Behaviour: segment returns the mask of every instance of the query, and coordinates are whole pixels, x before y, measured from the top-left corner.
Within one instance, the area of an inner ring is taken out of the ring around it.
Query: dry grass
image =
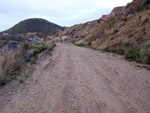
[[[2,80],[8,76],[10,75],[14,68],[16,61],[16,56],[15,58],[16,54],[14,52],[10,51],[6,53],[5,53],[0,56],[0,80]]]
[[[53,49],[56,45],[53,43],[48,46],[44,43],[36,43],[32,44],[29,44],[31,45],[25,44],[24,43],[23,47],[15,51],[10,51],[0,54],[0,86],[6,85],[5,84],[13,79],[16,79],[18,74],[19,76],[21,71],[22,66],[28,62],[30,62],[34,64],[36,64],[36,60],[38,59],[35,59],[37,54],[36,52],[36,54],[32,52],[29,51],[36,50],[40,51],[37,53],[39,53],[46,50],[52,51]]]

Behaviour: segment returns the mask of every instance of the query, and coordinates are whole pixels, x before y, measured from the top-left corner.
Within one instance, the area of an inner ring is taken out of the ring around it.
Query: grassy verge
[[[126,55],[126,59],[130,60],[128,61],[133,61],[131,60],[136,61],[137,61],[137,62],[150,65],[150,45],[148,44],[149,45],[145,45],[145,47],[140,49],[139,47],[135,47],[130,49],[129,50]]]
[[[147,44],[143,47],[134,47],[133,44],[127,43],[124,44],[120,43],[116,45],[111,47],[107,46],[105,49],[106,52],[110,52],[121,55],[124,55],[127,60],[131,61],[135,61],[140,63],[147,64],[149,65],[150,63],[150,44]]]
[[[95,47],[87,46],[84,44],[73,44],[80,47],[83,47],[88,48],[94,50],[99,50]]]
[[[125,53],[125,52],[124,48],[120,47],[109,47],[109,46],[105,48],[105,51],[110,52],[112,52],[120,55],[124,55]]]
[[[150,65],[150,44],[147,44],[143,47],[134,47],[134,44],[128,42],[126,43],[121,43],[121,42],[113,46],[108,46],[102,51],[110,52],[121,55],[124,55],[127,60],[130,61],[134,61],[144,64]],[[84,44],[77,44],[77,46],[82,47],[84,47],[89,48],[95,50],[99,50],[95,47],[88,47]]]
[[[86,47],[85,44],[81,43],[82,44],[76,44],[77,46],[82,47]]]

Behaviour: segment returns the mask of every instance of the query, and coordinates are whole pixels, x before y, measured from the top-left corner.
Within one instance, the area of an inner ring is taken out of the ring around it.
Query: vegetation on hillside
[[[99,50],[103,50],[108,52],[112,52],[116,54],[123,55],[130,61],[135,61],[146,64],[150,64],[149,61],[150,47],[149,49],[150,41],[150,13],[150,0],[132,0],[134,1],[128,4],[124,7],[118,7],[114,9],[110,15],[107,15],[102,17],[98,20],[96,25],[90,29],[89,30],[88,34],[73,43],[77,45],[82,47],[86,47],[95,48]],[[70,28],[74,35],[78,34],[79,30],[82,34],[83,29],[84,29],[88,30],[86,25],[81,31],[77,28],[79,28],[84,25],[83,23],[83,25],[79,25],[73,29],[73,27]],[[89,22],[89,26],[91,23],[91,26],[93,22]],[[74,39],[73,35],[72,38]],[[68,27],[67,30],[69,29]]]
[[[54,50],[53,49],[56,45],[53,43],[48,44],[42,43],[29,43],[31,44],[26,43],[24,44],[23,44],[21,48],[15,51],[12,51],[12,50],[1,54],[0,57],[0,86],[5,85],[5,84],[13,79],[16,80],[18,76],[21,78],[20,79],[20,84],[21,82],[22,84],[24,79],[21,77],[19,75],[21,74],[21,70],[24,66],[24,64],[25,66],[27,62],[28,63],[32,65],[37,63],[38,57],[37,55],[46,50],[50,51]],[[24,78],[27,79],[33,70],[34,69],[30,70],[29,71],[29,72],[24,75]]]

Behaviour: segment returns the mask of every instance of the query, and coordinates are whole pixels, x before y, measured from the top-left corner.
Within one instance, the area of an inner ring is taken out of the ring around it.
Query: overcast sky
[[[123,6],[132,1],[133,0],[0,0],[0,31],[6,30],[7,29],[11,27],[17,23],[25,19],[32,18],[43,18],[49,21],[57,24],[63,26],[72,26],[72,25],[81,23],[94,20],[100,18],[102,15],[109,14],[114,7],[119,6]]]

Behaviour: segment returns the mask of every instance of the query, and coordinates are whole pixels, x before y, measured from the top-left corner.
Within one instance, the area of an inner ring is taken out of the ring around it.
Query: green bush
[[[19,81],[21,83],[25,82],[24,81],[22,77]]]
[[[140,56],[138,60],[137,59],[138,62],[146,64],[150,64],[150,51],[146,49],[140,52]]]
[[[120,31],[116,30],[113,32],[116,33]]]
[[[22,66],[22,65],[17,62],[14,64],[14,71],[20,70]]]
[[[13,80],[17,80],[17,75],[13,75],[12,78]]]
[[[31,62],[32,64],[36,64],[37,62],[37,58],[35,57],[34,56]]]
[[[22,47],[24,50],[28,50],[29,48],[29,44],[26,43],[22,45]]]
[[[98,49],[95,47],[91,47],[91,49],[96,50]]]
[[[149,49],[150,48],[150,44],[146,44],[144,47],[147,49]]]
[[[29,78],[29,74],[27,73],[26,72],[25,79],[28,79]]]
[[[145,64],[150,64],[150,49],[149,51],[150,45],[148,44],[146,45],[145,45],[143,49],[141,49],[137,47],[130,49],[126,55],[126,57],[129,61],[129,59],[132,60]]]
[[[125,47],[130,47],[128,46],[133,45],[128,42],[127,42],[125,43],[124,44]]]
[[[115,48],[108,46],[104,49],[106,50],[104,51],[111,52],[115,53],[116,52],[116,48]]]
[[[105,51],[110,52],[110,47],[108,45],[105,49]]]
[[[150,64],[150,50],[147,54],[147,64]]]
[[[122,47],[111,47],[107,46],[105,49],[105,51],[110,52],[116,53],[117,54],[122,55],[126,52],[125,51]]]
[[[138,61],[138,62],[146,64],[147,62],[146,56],[147,52],[147,51],[144,50],[140,52],[140,55],[138,59],[135,60]]]
[[[131,48],[126,55],[127,60],[128,59],[131,59],[136,61],[140,56],[140,49],[137,47],[133,48]]]
[[[41,46],[38,48],[40,51],[40,52],[44,51],[49,47],[45,46]]]
[[[84,47],[85,47],[85,44],[81,43],[82,44],[77,44],[77,46]]]
[[[116,52],[114,52],[120,55],[124,55],[125,54],[125,50],[124,49],[120,47],[121,48],[116,49]]]
[[[39,54],[40,52],[40,50],[38,49],[34,49],[33,52],[35,55]]]

